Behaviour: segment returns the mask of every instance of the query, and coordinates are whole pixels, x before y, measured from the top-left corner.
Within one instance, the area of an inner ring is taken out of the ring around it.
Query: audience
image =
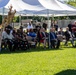
[[[41,42],[43,45],[44,49],[46,49],[47,45],[48,47],[50,43],[51,48],[59,48],[60,46],[60,42],[62,42],[65,38],[65,45],[67,46],[68,45],[68,41],[71,41],[72,46],[74,47],[75,46],[74,43],[75,45],[74,40],[74,35],[76,38],[76,21],[73,26],[70,21],[70,25],[69,23],[67,28],[66,26],[66,30],[64,33],[63,28],[60,28],[58,32],[58,25],[56,20],[54,26],[52,26],[49,33],[47,31],[46,33],[47,26],[44,22],[43,27],[42,26],[38,26],[35,28],[33,28],[32,23],[29,23],[27,27],[27,31],[25,32],[24,33],[23,28],[21,25],[19,29],[13,29],[9,24],[6,28],[5,26],[5,29],[2,33],[2,39],[3,39],[2,43],[3,45],[5,41],[5,44],[6,42],[5,47],[7,47],[7,44],[10,51],[15,51],[17,49],[28,49],[29,48],[31,43],[35,43],[35,46],[37,43],[40,47]]]

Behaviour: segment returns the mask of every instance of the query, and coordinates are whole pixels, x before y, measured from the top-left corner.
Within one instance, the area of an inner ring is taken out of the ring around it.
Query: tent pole
[[[69,18],[68,15],[69,17],[68,12],[66,9],[66,15],[67,13],[66,17],[67,23],[69,23],[69,19],[68,21]]]
[[[66,9],[67,17],[67,21],[68,19],[68,13]]]
[[[50,24],[49,17],[50,19],[49,10],[47,8],[47,13],[48,25],[49,36],[48,41],[48,46],[50,50]]]
[[[5,8],[3,6],[2,15],[2,21],[4,18],[4,12]]]
[[[19,16],[19,26],[21,26],[21,13]]]

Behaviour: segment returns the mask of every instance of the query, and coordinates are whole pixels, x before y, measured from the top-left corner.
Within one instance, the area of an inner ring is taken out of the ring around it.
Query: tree
[[[69,0],[67,3],[71,5],[76,7],[76,0]]]

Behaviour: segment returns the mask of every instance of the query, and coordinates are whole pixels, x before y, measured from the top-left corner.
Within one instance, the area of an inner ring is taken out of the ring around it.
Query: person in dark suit
[[[67,42],[70,41],[71,41],[73,47],[74,45],[73,36],[71,32],[70,32],[68,27],[66,27],[65,35],[66,39],[65,45],[67,45]]]
[[[70,20],[70,23],[68,25],[69,31],[73,32],[72,31],[72,22]]]
[[[60,41],[64,41],[62,40],[65,39],[63,28],[59,28],[61,29],[57,32],[57,36]]]
[[[54,26],[55,30],[58,31],[58,25],[57,21],[55,21]]]
[[[43,23],[43,27],[46,31],[47,28],[47,24],[45,23]]]
[[[50,31],[50,36],[51,48],[59,48],[60,44],[60,40],[57,39],[57,36],[55,32],[54,33],[54,28],[51,28]]]
[[[60,28],[60,32],[59,30],[58,33],[59,35],[63,35],[64,37],[64,33],[63,28]]]

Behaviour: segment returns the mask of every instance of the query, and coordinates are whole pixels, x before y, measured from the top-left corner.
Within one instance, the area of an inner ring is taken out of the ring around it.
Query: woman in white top
[[[17,43],[16,45],[16,42],[14,40],[14,36],[12,35],[11,30],[10,28],[6,27],[4,31],[2,33],[2,38],[5,43],[6,41],[6,45],[8,45],[8,47],[10,50],[11,51],[15,51]]]

